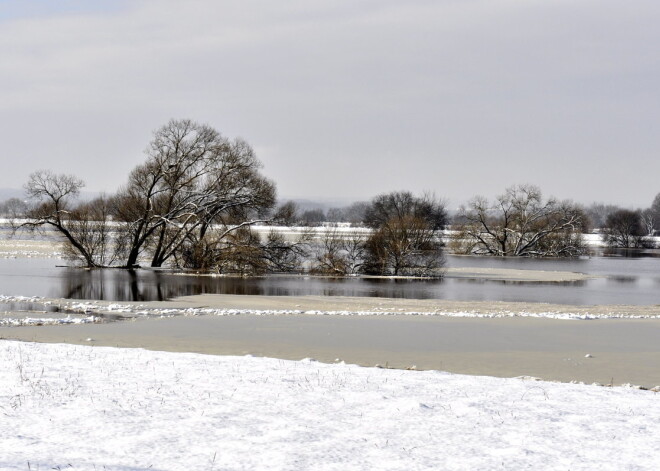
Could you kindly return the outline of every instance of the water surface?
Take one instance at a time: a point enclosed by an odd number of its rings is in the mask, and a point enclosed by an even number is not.
[[[353,316],[243,316],[224,316],[180,317],[70,326],[16,327],[4,331],[5,337],[31,341],[146,348],[167,351],[231,355],[254,355],[297,360],[309,357],[331,363],[337,359],[366,366],[380,365],[401,368],[436,369],[467,374],[510,377],[528,375],[550,380],[596,382],[603,384],[631,383],[651,387],[660,384],[660,351],[657,340],[660,335],[660,324],[656,319],[650,320],[559,321],[548,319],[513,318],[495,319],[474,319],[414,316],[363,317]]]
[[[448,277],[442,280],[408,280],[345,278],[334,279],[305,276],[289,276],[277,275],[253,278],[183,275],[162,271],[144,269],[132,271],[116,269],[92,270],[63,267],[65,262],[55,259],[0,259],[0,294],[16,296],[38,296],[59,298],[134,301],[166,300],[179,296],[209,293],[249,295],[299,296],[304,295],[351,296],[486,301],[540,302],[581,305],[604,304],[620,304],[645,305],[660,304],[660,258],[654,256],[638,257],[596,257],[574,260],[536,260],[530,259],[448,256],[448,267],[505,268],[540,270],[569,271],[598,275],[602,278],[573,282],[558,283],[484,280]]]

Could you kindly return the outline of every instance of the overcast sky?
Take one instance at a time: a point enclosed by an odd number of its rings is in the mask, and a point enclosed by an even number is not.
[[[279,194],[286,197],[364,199],[391,190],[432,191],[456,205],[477,194],[493,197],[514,183],[537,183],[545,194],[585,202],[601,201],[631,206],[648,206],[660,188],[660,3],[656,0],[615,1],[601,0],[331,0],[313,1],[133,0],[129,1],[3,0],[0,4],[0,134],[2,138],[0,188],[21,187],[32,171],[44,168],[77,175],[87,182],[87,190],[113,192],[124,182],[129,171],[142,160],[153,131],[172,118],[188,118],[211,125],[228,137],[243,137],[255,148],[267,175],[277,183]]]

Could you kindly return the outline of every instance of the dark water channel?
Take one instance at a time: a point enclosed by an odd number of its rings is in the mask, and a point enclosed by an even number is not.
[[[94,270],[61,267],[63,261],[52,259],[0,259],[0,295],[36,296],[119,301],[140,301],[163,300],[179,296],[209,293],[249,295],[279,295],[283,296],[304,295],[351,296],[459,300],[487,300],[541,302],[582,305],[601,304],[660,304],[660,258],[654,253],[637,253],[634,257],[614,256],[601,256],[577,260],[539,260],[449,256],[447,265],[451,267],[502,268],[580,272],[603,277],[586,281],[558,283],[508,281],[456,278],[429,281],[413,280],[361,279],[357,278],[333,279],[302,276],[274,276],[250,278],[183,275],[145,269],[132,271],[110,269]]]

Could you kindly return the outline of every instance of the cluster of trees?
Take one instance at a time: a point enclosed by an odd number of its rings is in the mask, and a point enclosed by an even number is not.
[[[516,185],[506,189],[504,193],[491,202],[480,196],[474,198],[453,215],[450,225],[455,234],[451,246],[456,252],[486,255],[511,256],[579,256],[587,251],[581,234],[591,232],[601,234],[604,243],[611,248],[652,248],[657,244],[652,237],[660,232],[660,194],[657,195],[649,208],[632,210],[617,206],[597,203],[584,207],[567,200],[562,201],[552,198],[544,201],[540,189],[532,185]],[[356,202],[346,208],[331,208],[326,211],[320,208],[302,210],[294,203],[290,202],[290,217],[285,221],[288,225],[307,226],[331,225],[335,223],[348,223],[357,227],[370,227],[366,222],[367,210],[372,202]],[[535,232],[535,226],[543,229]]]
[[[23,200],[14,197],[0,202],[0,217],[10,217],[21,216],[25,214],[28,209],[28,204]]]
[[[615,248],[653,248],[656,244],[652,237],[660,232],[660,192],[654,199],[649,208],[633,210],[623,208],[613,205],[594,204],[585,209],[594,230],[601,232],[605,243],[609,246]]]
[[[147,159],[130,173],[127,183],[115,194],[80,203],[75,200],[85,183],[72,175],[58,175],[48,171],[39,171],[32,174],[25,186],[28,195],[35,203],[27,212],[27,220],[20,227],[33,228],[52,227],[64,236],[69,257],[80,259],[88,266],[112,266],[135,267],[140,258],[149,257],[151,266],[160,267],[167,263],[180,266],[203,268],[211,266],[227,251],[238,250],[245,241],[241,229],[264,219],[275,204],[275,185],[260,173],[260,164],[250,146],[240,139],[228,140],[211,127],[186,120],[173,120],[156,131],[146,153]],[[278,245],[273,239],[265,244]]]
[[[370,275],[391,276],[415,276],[432,277],[441,276],[444,261],[442,234],[448,219],[444,203],[431,195],[415,196],[409,192],[393,192],[375,197],[371,202],[365,205],[363,218],[361,223],[369,230],[361,233],[339,232],[337,228],[326,229],[312,251],[311,272],[316,273],[334,275],[341,275],[361,273]]]
[[[443,202],[430,195],[415,198],[410,192],[399,192],[376,196],[365,210],[364,224],[372,230],[365,244],[366,255],[364,263],[366,273],[386,275],[407,275],[430,276],[443,266],[442,241],[440,236],[447,222],[447,213]]]
[[[89,267],[135,267],[146,262],[152,267],[166,266],[245,274],[309,270],[313,273],[329,275],[367,274],[372,275],[441,276],[444,263],[443,234],[450,221],[444,202],[429,194],[416,196],[409,192],[392,192],[343,208],[301,210],[293,201],[277,206],[275,184],[260,173],[261,165],[250,146],[243,140],[225,138],[213,128],[187,120],[173,120],[156,131],[146,151],[146,160],[131,171],[126,182],[116,193],[81,202],[76,199],[85,183],[73,175],[60,175],[46,170],[32,173],[25,186],[31,205],[14,198],[0,207],[7,214],[23,214],[25,218],[17,227],[36,230],[51,227],[64,238],[66,256]],[[586,209],[568,200],[545,199],[536,185],[515,185],[493,200],[477,196],[455,214],[451,222],[451,247],[458,253],[499,256],[572,257],[587,252],[582,234],[596,227],[611,247],[646,247],[660,224],[660,194],[646,211],[634,211],[596,204]],[[255,225],[297,225],[318,226],[325,222],[326,228],[305,230],[294,237],[274,228],[266,232],[253,230]],[[349,222],[364,229],[342,230],[327,223]]]
[[[289,201],[281,205],[281,210],[282,216],[279,221],[282,225],[290,226],[311,227],[317,227],[323,225],[333,226],[341,223],[359,227],[364,226],[364,220],[366,209],[370,203],[362,201],[353,203],[345,207],[333,207],[326,210],[322,207],[316,206],[310,208],[298,203]]]
[[[242,140],[228,140],[211,127],[186,120],[172,120],[155,132],[146,152],[146,160],[131,171],[126,182],[116,193],[81,202],[76,199],[85,183],[77,177],[42,170],[31,174],[25,187],[32,204],[24,211],[25,220],[17,223],[17,227],[35,230],[51,227],[64,238],[66,256],[89,267],[116,267],[133,268],[148,260],[150,267],[168,266],[246,274],[300,270],[307,263],[311,271],[325,274],[438,275],[442,264],[441,232],[446,222],[446,212],[442,203],[428,196],[416,197],[407,192],[393,193],[375,198],[372,202],[349,207],[344,214],[362,214],[361,219],[371,230],[367,234],[349,235],[326,231],[319,236],[309,231],[293,239],[274,229],[263,235],[253,230],[255,224],[294,224],[300,220],[296,206],[290,202],[277,207],[275,185],[260,173],[261,165],[250,146]]]
[[[586,251],[582,236],[587,220],[584,211],[577,205],[570,201],[560,201],[554,198],[544,199],[539,188],[532,185],[516,185],[506,189],[505,193],[491,202],[480,196],[472,199],[467,206],[462,206],[455,220],[454,250],[463,253],[502,256],[533,256],[542,257],[579,256]]]
[[[660,229],[660,193],[656,196],[651,206],[643,210],[631,210],[612,205],[594,204],[586,208],[567,200],[562,201],[552,198],[544,200],[538,187],[531,185],[515,185],[507,189],[492,202],[483,197],[475,197],[455,215],[452,227],[455,231],[452,246],[456,252],[483,255],[510,256],[573,257],[587,253],[583,234],[596,231],[601,234],[605,245],[612,248],[654,248],[656,243],[653,237]]]
[[[652,238],[655,229],[651,228],[645,228],[643,222],[640,211],[636,211],[623,209],[618,209],[607,215],[605,223],[602,229],[604,243],[610,247],[615,248],[653,248],[656,244]]]

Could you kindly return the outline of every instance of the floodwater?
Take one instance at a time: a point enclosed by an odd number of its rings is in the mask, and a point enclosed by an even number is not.
[[[407,316],[344,317],[340,316],[280,316],[266,317],[245,315],[233,317],[181,317],[67,326],[12,327],[2,329],[2,337],[33,341],[60,342],[220,354],[249,354],[290,359],[309,357],[328,362],[339,360],[369,366],[413,367],[479,375],[512,376],[530,375],[549,380],[639,384],[650,387],[660,384],[660,321],[653,319],[585,321],[561,321],[546,319],[465,319]],[[660,304],[660,257],[598,257],[576,260],[535,260],[448,256],[448,267],[523,269],[588,273],[601,278],[562,283],[453,278],[439,280],[333,279],[302,276],[276,276],[250,278],[179,275],[163,271],[90,270],[62,267],[63,261],[51,259],[0,259],[0,295],[125,301],[164,300],[179,296],[208,293],[284,296],[317,295],[462,300],[544,302],[575,305],[616,304],[649,305]],[[31,311],[52,309],[34,300],[0,302],[0,311]]]
[[[349,296],[486,301],[539,302],[580,305],[609,304],[649,305],[660,304],[660,259],[655,252],[648,252],[639,257],[594,257],[586,259],[552,260],[448,256],[448,267],[501,268],[577,272],[599,276],[599,278],[572,282],[496,281],[484,279],[447,277],[441,280],[407,280],[347,278],[327,278],[277,275],[255,278],[185,275],[147,269],[131,271],[117,269],[93,270],[63,267],[65,262],[54,259],[0,259],[0,294],[4,295],[121,301],[141,301],[166,300],[174,297],[208,293],[250,295],[298,296],[304,295]]]
[[[660,336],[660,321],[653,319],[582,321],[560,321],[549,319],[512,318],[496,319],[466,319],[439,317],[393,316],[382,317],[285,315],[268,317],[243,315],[224,316],[179,317],[71,326],[16,327],[3,331],[6,338],[45,342],[62,342],[101,346],[138,347],[169,351],[232,355],[248,354],[287,359],[313,358],[330,363],[339,360],[366,366],[380,365],[384,367],[434,369],[467,374],[512,377],[527,375],[549,380],[610,384],[630,383],[650,387],[660,385],[660,347],[657,340]]]

